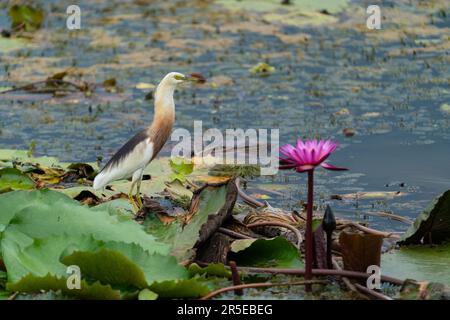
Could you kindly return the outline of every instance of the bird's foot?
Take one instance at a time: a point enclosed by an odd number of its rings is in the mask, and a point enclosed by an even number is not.
[[[137,194],[136,196],[137,202],[139,209],[139,210],[143,208],[144,206],[143,201],[142,203],[142,199],[140,195],[141,194]]]
[[[136,196],[136,200],[139,208],[140,208],[135,214],[134,220],[141,224],[144,222],[146,217],[148,213],[147,207],[143,204],[143,198],[141,198],[140,194],[137,194]],[[144,201],[145,203],[145,198]]]
[[[136,202],[133,195],[129,195],[129,199],[131,204],[132,204],[134,213],[136,214],[140,209],[140,208]]]

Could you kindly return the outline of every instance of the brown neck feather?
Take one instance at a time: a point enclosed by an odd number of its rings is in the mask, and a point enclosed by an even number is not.
[[[172,130],[175,119],[175,108],[173,98],[173,90],[170,92],[162,92],[166,88],[158,88],[157,93],[155,99],[155,113],[154,118],[152,123],[148,129],[148,134],[149,138],[153,144],[153,154],[152,159],[156,156],[169,138]]]

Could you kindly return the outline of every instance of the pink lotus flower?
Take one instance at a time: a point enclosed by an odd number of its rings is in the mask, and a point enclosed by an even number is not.
[[[317,141],[316,139],[312,140],[307,140],[304,142],[298,138],[296,148],[288,143],[280,148],[281,157],[280,155],[280,169],[294,169],[299,173],[312,170],[319,166],[329,170],[347,170],[346,168],[338,167],[332,165],[325,162],[332,152],[337,148],[338,144],[330,140],[323,140]]]
[[[288,143],[280,148],[280,169],[294,169],[299,173],[304,172],[308,172],[308,193],[305,238],[305,280],[311,280],[312,276],[313,256],[314,256],[312,223],[313,219],[313,204],[314,192],[313,188],[314,180],[314,170],[318,165],[329,170],[347,170],[346,168],[336,167],[325,162],[332,152],[337,148],[338,144],[330,140],[306,140],[306,143],[298,138],[296,148]],[[312,289],[311,285],[307,284],[304,289],[309,293]]]

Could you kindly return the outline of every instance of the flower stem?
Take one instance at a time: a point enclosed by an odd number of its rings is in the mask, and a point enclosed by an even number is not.
[[[311,280],[312,278],[313,252],[313,236],[312,231],[313,209],[313,186],[314,180],[313,178],[314,170],[308,170],[308,189],[307,212],[306,226],[305,245],[305,280]],[[305,286],[305,291],[310,292],[313,290],[310,284]]]

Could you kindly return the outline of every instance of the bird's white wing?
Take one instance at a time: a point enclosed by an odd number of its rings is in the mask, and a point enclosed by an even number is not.
[[[109,183],[116,180],[123,179],[131,177],[134,172],[145,167],[151,160],[153,155],[153,142],[151,142],[147,134],[146,130],[144,130],[128,141],[110,160],[96,177],[93,185],[94,189],[101,189]]]

